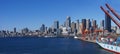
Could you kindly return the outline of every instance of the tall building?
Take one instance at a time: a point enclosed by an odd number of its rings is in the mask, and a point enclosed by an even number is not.
[[[16,26],[14,29],[14,33],[16,33]]]
[[[76,28],[76,23],[72,22],[71,25],[71,29],[73,33],[75,32]]]
[[[86,22],[86,29],[89,30],[91,26],[91,24],[90,19],[87,19]]]
[[[57,34],[59,33],[59,21],[54,21],[54,33]]]
[[[100,27],[104,27],[104,21],[103,19],[100,23]]]
[[[86,19],[82,19],[82,21],[83,31],[85,31],[86,27]]]
[[[76,24],[77,34],[79,31],[79,20],[77,20]]]
[[[80,25],[79,28],[79,34],[83,34],[83,23],[78,24]]]
[[[107,15],[105,13],[105,30],[108,30],[108,32],[111,32],[111,18]],[[109,12],[109,11],[108,10],[108,12]]]
[[[92,20],[92,25],[93,29],[96,29],[97,28],[97,24],[96,20]]]
[[[66,25],[64,26],[68,27],[66,28],[71,27],[71,20],[70,16],[67,16],[66,23]]]
[[[45,25],[43,23],[40,28],[41,33],[42,32],[45,32]]]
[[[23,30],[22,28],[22,33],[26,34],[27,32],[28,34],[29,30],[28,28],[24,28]]]
[[[54,21],[54,27],[55,29],[59,29],[59,21]]]

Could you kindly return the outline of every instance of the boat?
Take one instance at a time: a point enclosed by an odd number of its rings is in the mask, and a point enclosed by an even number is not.
[[[107,43],[109,42],[104,42],[100,41],[97,39],[96,38],[96,43],[106,50],[119,54],[120,54],[120,43],[118,44],[117,42],[119,41],[114,41],[113,44]],[[103,38],[102,37],[102,39],[103,39]],[[105,39],[104,38],[104,40],[105,40]]]
[[[79,37],[75,36],[73,37],[76,39]]]

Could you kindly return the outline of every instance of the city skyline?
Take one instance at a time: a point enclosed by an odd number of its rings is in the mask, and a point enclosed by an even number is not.
[[[80,1],[76,0],[72,1],[74,0],[56,0],[58,1],[52,0],[52,2],[48,0],[39,0],[41,1],[35,0],[37,1],[29,0],[30,1],[26,0],[25,1],[23,0],[12,0],[8,1],[10,0],[4,0],[6,1],[1,0],[0,5],[1,9],[0,10],[0,19],[1,17],[0,22],[1,22],[0,26],[0,30],[5,30],[5,29],[9,30],[13,30],[14,27],[18,28],[16,29],[21,29],[27,27],[33,30],[35,29],[39,29],[42,24],[44,24],[48,27],[50,27],[56,19],[57,20],[58,20],[60,24],[60,25],[65,23],[64,22],[67,16],[70,16],[71,18],[71,22],[76,21],[78,19],[79,19],[81,23],[81,19],[93,19],[97,20],[97,23],[99,25],[98,21],[99,22],[105,18],[105,16],[103,12],[101,11],[99,7],[102,5],[106,4],[104,3],[108,3],[114,8],[116,9],[114,10],[119,10],[118,6],[120,5],[119,2],[119,1],[112,0],[110,1],[106,0],[104,1],[98,0],[94,0],[94,3],[93,1],[83,0]],[[98,19],[99,17],[99,21]],[[113,23],[112,24],[113,26]]]

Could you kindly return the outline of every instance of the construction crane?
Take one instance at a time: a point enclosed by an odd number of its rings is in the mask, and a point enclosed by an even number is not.
[[[101,6],[100,5],[101,11],[102,9],[104,13],[109,16],[116,25],[120,28],[120,23],[117,23],[119,22],[115,19],[113,18],[115,17],[113,17],[109,14],[107,10],[106,10]],[[116,13],[112,7],[109,6],[111,5],[106,4],[106,7],[117,17],[120,21],[120,16]]]

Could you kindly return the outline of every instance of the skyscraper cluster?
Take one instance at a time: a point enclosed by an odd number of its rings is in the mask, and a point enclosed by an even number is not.
[[[70,16],[67,16],[65,21],[63,22],[65,23],[60,25],[58,20],[56,20],[54,21],[52,26],[50,27],[46,27],[45,24],[42,24],[38,30],[35,30],[33,31],[27,28],[25,28],[21,29],[21,32],[17,32],[17,29],[15,28],[14,27],[13,31],[3,30],[0,31],[0,36],[39,36],[44,35],[42,36],[47,35],[73,35],[84,34],[86,32],[94,32],[95,30],[99,30],[97,29],[104,31],[102,30],[107,30],[109,32],[113,31],[112,30],[116,31],[117,29],[116,28],[118,27],[111,27],[111,20],[109,16],[105,15],[105,20],[101,20],[100,22],[100,26],[98,26],[97,21],[93,19],[83,19],[79,20],[79,19],[75,21],[72,21]]]

